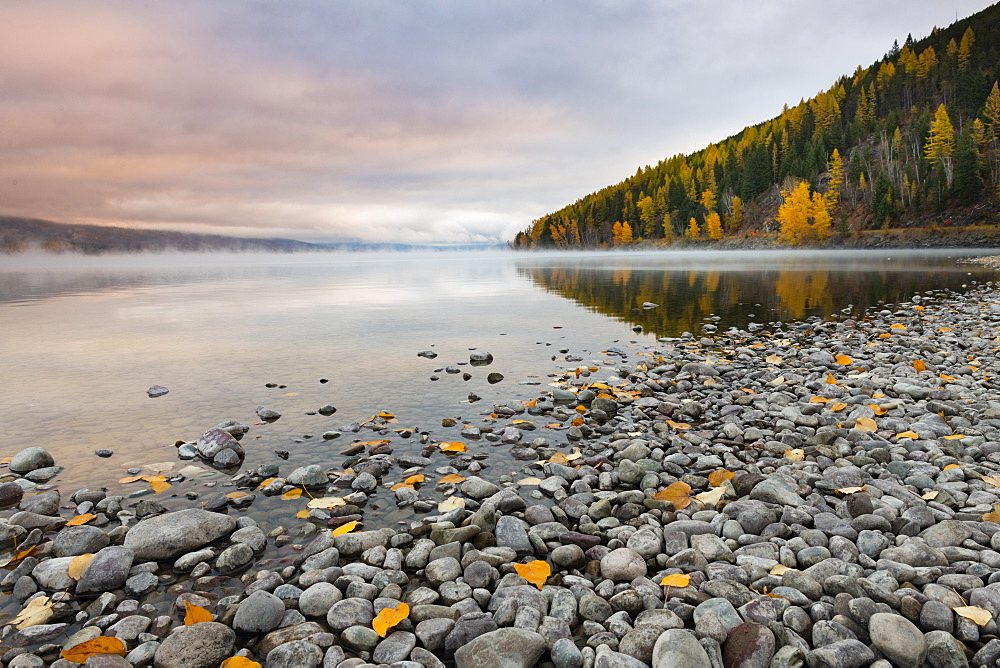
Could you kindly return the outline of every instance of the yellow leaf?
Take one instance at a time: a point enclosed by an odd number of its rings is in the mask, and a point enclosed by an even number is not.
[[[869,404],[868,407],[873,411],[876,416],[881,416],[888,412],[888,410],[882,407],[875,404]]]
[[[543,481],[539,478],[535,477],[523,478],[525,479],[518,480],[518,484],[523,485],[538,485]]]
[[[877,424],[872,418],[862,417],[856,420],[854,428],[862,432],[873,432],[877,430]]]
[[[813,396],[809,401],[809,403],[830,403],[831,399],[819,396]]]
[[[836,380],[832,374],[828,374],[826,378],[826,383],[829,384],[836,384]]]
[[[453,496],[438,504],[438,511],[441,513],[446,513],[460,508],[464,508],[466,504],[465,499],[457,496]]]
[[[847,404],[843,402],[834,402],[830,407],[832,411],[837,412],[842,410],[847,407]]]
[[[681,588],[689,586],[691,575],[678,573],[674,574],[668,575],[661,579],[660,585],[668,587],[677,587]]]
[[[295,518],[303,519],[308,518],[310,512],[307,508],[307,510],[298,511],[295,516],[297,517]]]
[[[873,400],[874,399],[880,399],[885,397],[885,395],[881,392],[877,392],[872,395]]]
[[[784,451],[784,455],[790,462],[796,462],[803,461],[805,457],[805,453],[803,449],[787,449]]]
[[[570,461],[568,457],[564,453],[556,452],[552,456],[547,462],[557,464],[564,465],[568,465]]]
[[[895,323],[890,326],[890,329],[893,329],[906,331],[907,328],[903,325],[899,323]]]
[[[280,495],[281,500],[292,500],[300,498],[304,491],[300,488],[294,488]]]
[[[409,613],[409,606],[405,603],[401,603],[393,608],[384,608],[375,617],[372,622],[372,627],[380,637],[385,637],[387,631],[400,622],[408,617]]]
[[[777,576],[782,576],[789,568],[779,563],[774,566],[770,569],[769,574]]]
[[[522,401],[521,403],[526,407],[536,407],[537,405],[537,400],[530,400],[528,401]]]
[[[118,482],[120,484],[128,484],[143,479],[143,476],[131,476],[120,479]]]
[[[278,479],[274,477],[267,479],[263,481],[257,486],[257,490],[261,489],[274,482],[274,481]]]
[[[1000,524],[1000,504],[994,504],[993,510],[983,515],[983,521],[987,521],[996,523]]]
[[[86,663],[89,657],[104,654],[111,654],[124,656],[126,652],[126,648],[123,642],[116,637],[104,636],[100,636],[81,643],[61,652],[62,658],[68,661],[76,663]]]
[[[855,486],[853,487],[847,487],[839,489],[834,490],[834,492],[848,495],[864,491],[867,488],[864,486]]]
[[[574,418],[571,422],[571,426],[579,426],[583,424],[584,424],[584,418],[580,417],[576,417],[578,418]]]
[[[333,529],[332,534],[334,537],[346,534],[352,532],[358,525],[360,521],[353,520]]]
[[[896,434],[896,439],[901,438],[918,439],[919,435],[915,432],[911,431],[906,431]]]
[[[943,470],[947,470],[955,468],[959,468],[961,467],[957,464],[954,463],[947,465],[943,468]]]
[[[166,481],[166,477],[161,475],[145,475],[140,477],[143,480],[151,483],[162,482]]]
[[[30,600],[24,608],[9,623],[16,624],[16,628],[21,629],[27,628],[32,626],[46,623],[54,614],[51,609],[54,603],[46,596],[39,596]]]
[[[320,509],[332,509],[346,505],[346,501],[340,497],[322,497],[311,499],[307,504],[307,508]]]
[[[921,496],[922,499],[927,500],[933,500],[939,495],[938,491],[933,490],[925,493]]]
[[[88,513],[76,516],[66,522],[65,526],[76,526],[85,524],[90,521],[96,518],[98,515],[91,513]]]
[[[915,360],[912,365],[916,371],[921,372],[926,371],[926,363],[921,360]]]
[[[468,450],[467,446],[461,442],[445,442],[447,443],[442,443],[440,449],[444,452],[464,452]]]
[[[948,327],[940,327],[936,330],[939,332],[947,333],[948,332],[953,332],[952,328]]]
[[[163,481],[154,481],[150,485],[154,492],[154,494],[157,494],[168,489],[172,486],[170,483]]]
[[[959,440],[964,439],[965,436],[961,434],[954,434],[950,435],[947,435],[943,437],[946,440]]]
[[[548,563],[544,561],[536,560],[525,564],[514,564],[514,568],[519,575],[530,583],[536,585],[541,591],[551,572],[551,569]]]
[[[694,498],[705,505],[717,506],[719,502],[725,494],[726,488],[723,486],[717,486],[708,491],[695,495]]]
[[[289,392],[291,393],[286,393],[281,396],[288,397],[299,396],[299,393],[293,392]]]
[[[237,499],[249,496],[247,493],[240,491],[236,491],[226,495],[226,498],[233,499]]]
[[[458,474],[448,474],[441,478],[438,482],[438,484],[451,483],[462,483],[465,479],[464,477]]]
[[[228,658],[221,662],[220,668],[262,668],[260,663],[251,660],[242,656],[234,656]]]
[[[424,482],[425,478],[423,474],[417,474],[407,478],[404,482],[409,485],[413,485]]]
[[[68,566],[68,575],[75,580],[79,580],[86,569],[95,556],[93,553],[86,553],[75,557],[71,560]]]
[[[683,430],[690,429],[691,425],[687,423],[677,422],[668,419],[667,423],[672,429],[679,430]]]
[[[727,480],[732,479],[735,475],[735,473],[724,469],[719,469],[709,474],[708,479],[710,486],[716,487],[722,485]]]
[[[852,364],[853,360],[849,357],[842,354],[840,354],[835,357],[835,362],[841,365],[846,366]]]
[[[1000,476],[982,476],[982,481],[986,482],[996,488],[1000,488]]]
[[[779,355],[775,354],[771,354],[765,358],[765,361],[770,364],[779,364],[783,361],[783,357]]]
[[[212,621],[212,614],[207,609],[187,601],[185,603],[185,613],[184,626],[190,626],[199,623]]]
[[[666,488],[654,494],[653,499],[669,501],[673,504],[676,510],[681,510],[689,506],[691,502],[690,496],[691,489],[689,485],[680,481],[673,483]]]
[[[389,487],[391,491],[396,491],[403,488],[415,489],[413,486],[409,485],[404,482],[400,482]]]
[[[381,411],[378,413],[378,417],[388,420],[390,419],[394,419],[396,416],[388,412],[384,411]]]
[[[587,409],[586,407],[582,405],[578,405],[574,410],[581,414],[586,413]]]
[[[978,627],[984,627],[992,618],[992,614],[986,609],[976,606],[963,606],[953,608],[953,611],[960,616],[975,623]]]

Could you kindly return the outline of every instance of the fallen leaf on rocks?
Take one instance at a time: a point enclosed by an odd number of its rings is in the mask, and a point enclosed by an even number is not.
[[[955,468],[959,468],[961,467],[957,464],[954,463],[946,465],[943,469],[943,470],[947,470]]]
[[[819,396],[814,396],[810,398],[809,403],[830,403],[831,399]]]
[[[390,491],[396,491],[403,488],[416,489],[411,485],[405,483],[405,482],[401,482],[390,486]]]
[[[76,526],[85,524],[90,521],[96,518],[98,515],[91,513],[88,513],[76,516],[66,522],[65,526]]]
[[[783,357],[779,355],[775,354],[771,354],[765,358],[765,361],[770,364],[779,364],[783,361]]]
[[[300,498],[303,492],[302,488],[294,488],[282,494],[280,498],[283,500],[292,500]]]
[[[905,331],[907,329],[903,324],[899,323],[895,323],[890,326],[890,329],[901,330]]]
[[[679,430],[683,430],[690,429],[691,425],[687,423],[674,422],[674,421],[668,419],[667,423],[672,429]]]
[[[582,417],[576,417],[578,418],[574,418],[571,422],[571,426],[579,426],[583,424],[584,424],[584,418]]]
[[[464,477],[458,474],[448,474],[441,478],[438,482],[438,484],[451,483],[462,483],[465,479]]]
[[[8,557],[0,561],[0,567],[5,567],[11,565],[15,565],[22,560],[30,555],[39,547],[35,545]]]
[[[986,482],[996,488],[1000,488],[1000,476],[982,476],[982,481]]]
[[[307,504],[307,507],[313,509],[332,509],[346,505],[346,501],[341,497],[332,497],[323,497],[311,499]]]
[[[263,481],[258,485],[256,489],[258,490],[274,482],[274,481],[278,479],[274,477],[267,479]]]
[[[805,453],[803,449],[787,449],[784,451],[784,455],[790,462],[798,462],[803,461],[805,457]]]
[[[916,360],[912,362],[913,368],[918,372],[926,371],[926,363],[921,360]]]
[[[396,418],[394,417],[396,416],[386,411],[382,411],[378,413],[378,417],[388,420]]]
[[[705,505],[717,506],[719,502],[725,494],[726,487],[720,485],[708,491],[695,495],[694,498]]]
[[[464,452],[468,450],[467,446],[461,442],[445,442],[447,443],[442,443],[440,449],[444,452]]]
[[[835,377],[831,374],[828,374],[825,383],[830,384],[837,385]]]
[[[242,656],[234,656],[228,658],[221,662],[220,668],[262,668],[261,664],[257,662]]]
[[[918,439],[919,435],[915,432],[911,431],[905,431],[900,433],[896,434],[896,439],[903,438],[914,439]]]
[[[778,377],[770,381],[769,384],[776,386],[780,386],[786,382],[786,379],[782,376],[778,376]]]
[[[360,521],[354,520],[342,525],[332,530],[332,536],[336,537],[342,535],[352,532],[358,525]]]
[[[521,485],[538,485],[543,481],[539,478],[535,477],[529,477],[516,481]]]
[[[852,364],[853,360],[845,354],[840,354],[835,357],[835,362],[841,365],[846,366]]]
[[[673,483],[666,488],[653,495],[654,500],[663,500],[671,502],[676,510],[681,510],[690,505],[691,501],[690,497],[691,487],[686,483],[679,481]]]
[[[933,500],[939,495],[939,491],[933,490],[925,493],[921,495],[921,499],[928,500]]]
[[[185,604],[185,613],[184,626],[190,626],[199,623],[212,621],[212,615],[210,611],[202,607],[187,601]]]
[[[848,495],[856,493],[861,492],[866,490],[866,486],[856,486],[852,487],[847,487],[833,490],[837,493],[844,494]]]
[[[551,573],[551,569],[549,565],[546,561],[536,560],[525,564],[514,564],[514,568],[519,575],[530,583],[536,585],[540,591]]]
[[[249,496],[247,493],[241,491],[238,491],[226,494],[226,498],[233,499],[237,499]]]
[[[939,332],[947,333],[948,332],[953,332],[952,328],[948,327],[940,327],[936,330]]]
[[[61,657],[67,661],[78,663],[86,663],[89,657],[104,654],[111,654],[124,656],[126,652],[126,648],[123,642],[116,637],[106,636],[101,636],[85,641],[61,652]]]
[[[409,606],[405,603],[401,603],[392,609],[388,607],[381,610],[372,621],[372,627],[380,637],[385,637],[387,631],[394,626],[408,617],[409,613]]]
[[[996,523],[1000,524],[1000,504],[994,504],[994,508],[992,511],[988,512],[983,515],[983,521],[987,521]]]
[[[863,432],[873,432],[877,430],[877,424],[872,418],[862,417],[856,420],[854,427],[857,430]]]
[[[441,513],[446,513],[460,508],[464,508],[466,504],[465,498],[453,496],[448,499],[438,504],[438,511]]]
[[[984,627],[992,618],[992,614],[986,609],[976,606],[963,606],[953,608],[953,611],[960,616],[975,623],[978,627]]]
[[[45,595],[31,599],[26,605],[11,621],[18,629],[22,629],[37,625],[46,623],[54,614],[51,609],[54,603]]]
[[[831,411],[838,412],[842,410],[847,407],[847,404],[843,402],[834,402],[830,407]]]
[[[782,576],[785,572],[789,570],[789,568],[782,564],[777,564],[770,569],[769,574],[776,576]]]
[[[558,464],[563,465],[568,465],[570,461],[566,454],[560,452],[556,452],[549,458],[548,463]]]
[[[947,435],[943,437],[946,440],[960,440],[965,438],[965,436],[961,434],[954,434],[950,435]]]
[[[732,479],[735,475],[735,473],[724,469],[719,469],[709,474],[708,479],[710,486],[716,487],[722,485],[727,480]]]
[[[93,553],[86,553],[75,557],[71,560],[68,566],[68,575],[75,580],[79,580],[86,569],[95,556]]]
[[[417,474],[407,478],[404,482],[408,485],[413,485],[425,482],[425,476],[422,474]]]
[[[868,406],[877,416],[881,416],[888,412],[888,410],[882,407],[875,404],[869,404]]]
[[[668,587],[677,587],[681,588],[689,586],[691,576],[687,574],[676,573],[674,574],[668,575],[661,579],[660,585]]]

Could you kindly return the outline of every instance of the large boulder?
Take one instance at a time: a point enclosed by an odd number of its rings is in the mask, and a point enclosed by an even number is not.
[[[188,509],[162,515],[141,521],[129,530],[125,537],[124,546],[131,549],[137,562],[173,559],[183,554],[197,550],[233,532],[236,527],[236,520],[228,516],[199,509]]]

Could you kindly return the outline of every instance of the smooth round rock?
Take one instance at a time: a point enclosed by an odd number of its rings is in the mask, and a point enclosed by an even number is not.
[[[630,582],[636,578],[645,576],[647,571],[645,560],[634,550],[627,548],[620,548],[610,552],[601,559],[600,563],[602,576],[615,582]]]
[[[166,637],[156,650],[154,664],[156,668],[215,668],[224,660],[233,654],[236,636],[233,630],[223,624],[215,622],[205,622],[183,627]]]
[[[266,633],[278,627],[285,613],[285,607],[282,600],[272,594],[259,589],[240,602],[232,623],[234,630],[241,635],[256,635]]]
[[[22,450],[13,456],[8,466],[9,470],[16,473],[25,473],[39,469],[54,466],[54,460],[51,454],[43,448],[37,446],[33,446]]]
[[[870,617],[868,626],[872,644],[889,659],[898,665],[911,666],[918,666],[922,664],[927,652],[927,644],[923,634],[916,625],[901,615],[889,613],[876,613]]]

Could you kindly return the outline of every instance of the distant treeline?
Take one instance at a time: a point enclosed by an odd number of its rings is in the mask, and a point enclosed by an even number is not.
[[[793,216],[790,208],[781,216],[778,209],[804,183],[809,187],[798,192],[798,232],[781,236],[790,243],[821,241],[830,234],[845,235],[856,229],[921,225],[939,221],[945,212],[967,222],[996,223],[1000,169],[1000,53],[1000,5],[994,5],[916,42],[909,36],[901,48],[897,42],[881,60],[840,79],[829,89],[784,111],[778,116],[689,155],[676,155],[651,166],[640,167],[635,175],[532,222],[511,244],[517,248],[627,245],[640,240],[717,240],[725,234],[748,234],[752,231],[775,231]]]
[[[179,251],[192,252],[219,251],[254,251],[285,252],[331,250],[326,246],[285,239],[256,239],[166,231],[58,223],[42,220],[0,216],[0,253],[14,253],[37,249],[55,253],[70,252],[89,254]]]

